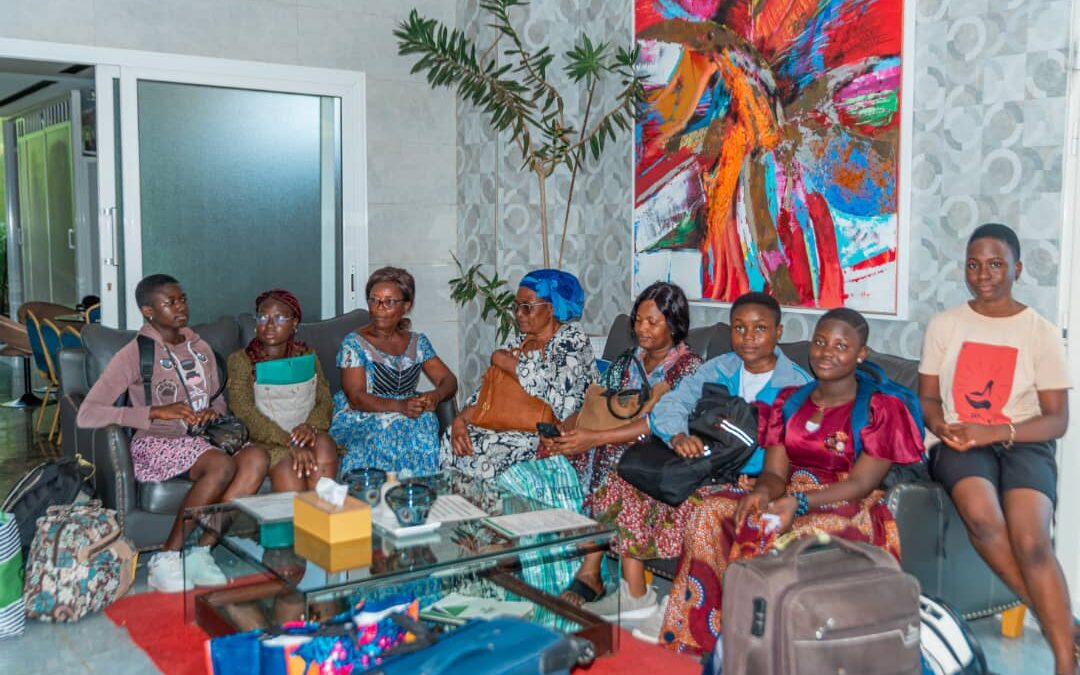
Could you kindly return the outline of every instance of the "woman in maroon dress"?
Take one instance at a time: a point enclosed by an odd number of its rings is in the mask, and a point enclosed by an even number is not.
[[[757,481],[744,477],[738,485],[721,487],[695,510],[688,523],[683,552],[661,633],[661,643],[680,651],[711,652],[721,632],[722,577],[729,561],[762,555],[774,545],[778,536],[790,531],[794,536],[818,531],[883,547],[899,559],[899,540],[893,516],[883,502],[879,486],[893,463],[906,464],[920,461],[923,451],[922,435],[901,399],[875,392],[869,403],[869,421],[859,430],[852,429],[852,413],[857,390],[856,367],[866,358],[868,329],[865,319],[855,310],[836,308],[821,317],[812,336],[809,359],[818,383],[806,401],[785,421],[782,406],[797,388],[783,389],[773,404],[764,427],[765,466]],[[863,450],[856,459],[851,438],[859,432]],[[780,523],[772,528],[761,517],[765,512],[776,516]]]

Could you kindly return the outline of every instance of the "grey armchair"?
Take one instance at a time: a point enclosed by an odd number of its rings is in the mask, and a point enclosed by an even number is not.
[[[901,542],[901,564],[903,569],[917,578],[924,593],[946,600],[968,619],[991,615],[1018,604],[1018,600],[985,563],[970,544],[964,525],[950,498],[940,484],[932,483],[906,483],[894,486],[886,495],[886,502],[896,520]],[[726,324],[718,324],[691,330],[686,342],[705,358],[712,358],[730,350],[730,327]],[[915,391],[918,383],[918,362],[888,354],[872,352],[869,358],[883,368],[891,379]],[[621,315],[614,322],[604,350],[604,358],[613,358],[630,346],[629,316]],[[809,343],[805,341],[779,345],[786,355],[809,371]],[[654,560],[647,563],[648,567],[662,576],[673,577],[675,560]]]
[[[135,336],[133,331],[122,331],[97,325],[87,325],[82,332],[83,349],[61,352],[61,423],[63,431],[63,452],[68,456],[79,454],[94,464],[93,487],[105,506],[117,510],[123,532],[142,550],[158,548],[165,539],[181,503],[191,485],[190,481],[178,479],[152,483],[135,482],[129,450],[130,430],[117,426],[95,429],[80,429],[75,423],[78,407],[113,355]],[[301,324],[297,336],[314,350],[323,366],[332,392],[340,389],[340,373],[334,366],[338,349],[346,334],[370,320],[366,310],[355,310],[331,319]],[[253,315],[226,317],[216,322],[193,327],[223,359],[254,337],[255,324]],[[442,429],[448,427],[457,411],[453,399],[442,402],[436,412]]]

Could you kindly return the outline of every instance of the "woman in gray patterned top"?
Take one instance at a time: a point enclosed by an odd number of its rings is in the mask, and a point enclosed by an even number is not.
[[[515,298],[514,312],[519,332],[491,355],[491,364],[514,376],[526,392],[548,403],[559,420],[564,420],[578,411],[582,404],[586,387],[598,379],[594,355],[589,340],[576,324],[568,322],[581,317],[584,295],[579,282],[573,275],[556,270],[542,269],[530,273],[522,279]],[[540,439],[535,432],[511,431],[494,431],[471,424],[479,391],[475,392],[441,441],[440,465],[479,478],[495,478],[516,463],[535,459]],[[543,345],[540,349],[521,351],[522,344]]]

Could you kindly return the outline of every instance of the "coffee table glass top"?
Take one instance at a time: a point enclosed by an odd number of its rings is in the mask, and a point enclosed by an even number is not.
[[[395,537],[382,531],[378,526],[372,527],[371,554],[363,565],[340,571],[330,571],[318,563],[299,554],[294,545],[278,547],[263,546],[260,540],[260,522],[231,503],[187,510],[186,517],[220,536],[220,543],[257,569],[270,573],[301,593],[319,593],[385,581],[390,583],[433,575],[460,574],[492,567],[495,563],[533,552],[550,552],[554,549],[570,549],[589,544],[605,544],[615,536],[612,529],[599,523],[559,532],[528,536],[511,537],[480,520],[445,523],[432,532],[413,537]],[[507,515],[545,510],[543,504],[500,489],[492,482],[473,479],[451,472],[423,479],[440,493],[460,495],[491,516]]]

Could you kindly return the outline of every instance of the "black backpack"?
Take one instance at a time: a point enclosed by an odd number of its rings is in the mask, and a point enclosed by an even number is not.
[[[725,386],[717,383],[705,383],[703,393],[689,419],[689,431],[705,440],[707,455],[691,459],[683,458],[654,436],[627,449],[617,465],[617,472],[626,481],[648,495],[671,506],[678,506],[704,484],[733,482],[758,445],[758,411],[754,404],[748,403],[740,397],[731,395]]]
[[[25,558],[35,534],[37,519],[46,514],[48,507],[55,505],[66,505],[90,499],[94,490],[87,482],[93,473],[93,466],[78,456],[76,459],[62,459],[39,464],[16,483],[0,506],[0,512],[14,513]]]

